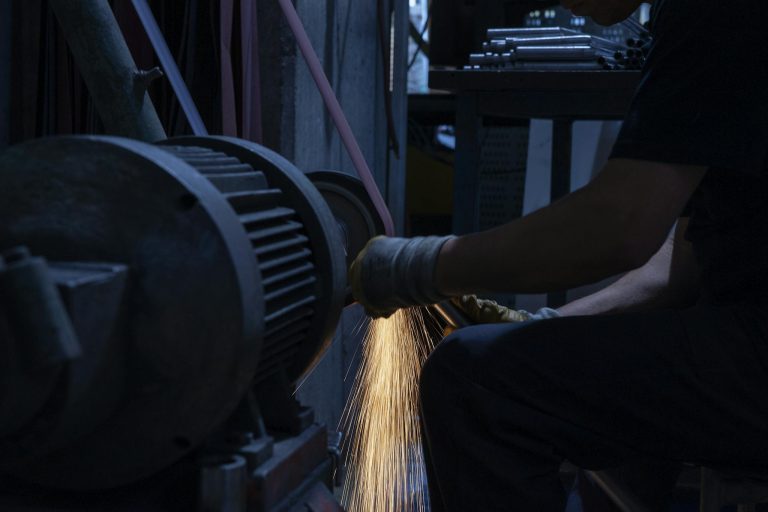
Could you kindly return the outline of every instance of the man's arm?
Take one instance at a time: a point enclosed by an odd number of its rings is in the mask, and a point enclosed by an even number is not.
[[[700,271],[695,260],[691,245],[684,237],[689,218],[681,218],[659,250],[645,265],[626,274],[616,282],[595,293],[572,302],[557,310],[563,316],[593,315],[645,310],[654,308],[683,307],[693,304],[698,296]]]
[[[536,293],[568,288],[586,284],[642,266],[657,252],[688,200],[706,172],[706,168],[616,158],[608,162],[602,173],[589,185],[534,213],[495,229],[454,239],[442,246],[435,274],[437,288],[446,295],[507,291],[522,293]]]

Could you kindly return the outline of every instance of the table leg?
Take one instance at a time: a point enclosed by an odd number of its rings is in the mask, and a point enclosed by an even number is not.
[[[551,169],[550,202],[553,202],[570,192],[572,144],[572,136],[573,120],[553,120]],[[567,299],[566,290],[549,293],[547,297],[548,306],[554,308],[564,305]]]
[[[455,136],[456,140],[454,177],[453,188],[453,233],[458,234],[465,234],[475,232],[479,229],[479,189],[480,179],[478,171],[481,150],[480,143],[480,132],[482,125],[481,117],[478,115],[476,95],[469,93],[457,95]]]

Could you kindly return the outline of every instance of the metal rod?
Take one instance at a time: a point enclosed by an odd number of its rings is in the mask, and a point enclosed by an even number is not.
[[[194,135],[199,136],[207,136],[208,132],[194,102],[176,63],[168,47],[164,37],[146,0],[132,0],[133,5],[159,60],[191,128]]]
[[[573,46],[542,46],[520,47],[516,49],[515,56],[516,60],[535,60],[540,61],[561,60],[565,61],[572,60],[576,61],[595,60],[599,56],[608,54],[598,49],[582,45],[575,45]]]
[[[512,69],[524,70],[541,71],[547,70],[556,71],[566,70],[570,71],[575,70],[605,70],[606,63],[601,62],[597,59],[586,61],[576,61],[572,60],[554,61],[519,61],[514,63]]]
[[[633,32],[639,37],[645,37],[648,32],[645,27],[632,17],[630,17],[621,22],[624,27]]]
[[[586,475],[605,492],[612,502],[623,512],[651,512],[649,508],[639,502],[635,495],[620,482],[617,481],[602,471],[585,471]]]
[[[487,39],[496,39],[510,37],[520,37],[540,35],[555,35],[582,34],[574,30],[560,27],[530,27],[526,28],[492,28],[487,30]]]
[[[564,36],[528,37],[520,38],[509,37],[505,40],[507,48],[515,49],[519,47],[538,46],[555,46],[576,45],[587,46],[614,51],[622,49],[625,46],[608,40],[587,35],[566,35]]]
[[[60,24],[69,46],[107,132],[113,134],[149,142],[165,139],[166,135],[157,113],[146,91],[146,75],[138,71],[109,4],[107,0],[51,0],[49,4]]]
[[[448,300],[428,307],[451,327],[455,329],[465,328],[474,324],[465,313]]]

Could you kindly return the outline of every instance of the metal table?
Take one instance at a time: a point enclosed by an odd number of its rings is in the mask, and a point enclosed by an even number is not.
[[[640,79],[640,71],[508,71],[460,70],[449,68],[432,68],[429,77],[429,88],[450,91],[456,93],[456,142],[453,211],[453,228],[455,233],[462,234],[477,231],[479,224],[479,182],[478,167],[481,149],[480,130],[486,119],[552,119],[553,125],[550,196],[552,201],[568,193],[570,189],[572,126],[575,120],[615,120],[623,118]],[[549,294],[549,304],[554,307],[565,302],[565,291]]]

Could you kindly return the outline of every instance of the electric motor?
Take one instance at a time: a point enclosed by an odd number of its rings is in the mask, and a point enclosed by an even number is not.
[[[152,475],[190,452],[227,419],[247,390],[273,378],[292,383],[314,365],[329,344],[344,305],[346,289],[346,252],[355,251],[341,236],[340,222],[311,181],[284,158],[258,144],[226,137],[176,138],[154,145],[113,137],[80,136],[39,139],[15,146],[0,154],[0,251],[6,251],[0,266],[0,473],[51,487],[74,490],[113,488]],[[52,326],[41,334],[35,324]],[[65,315],[45,313],[63,308]],[[44,316],[53,320],[37,323]]]

